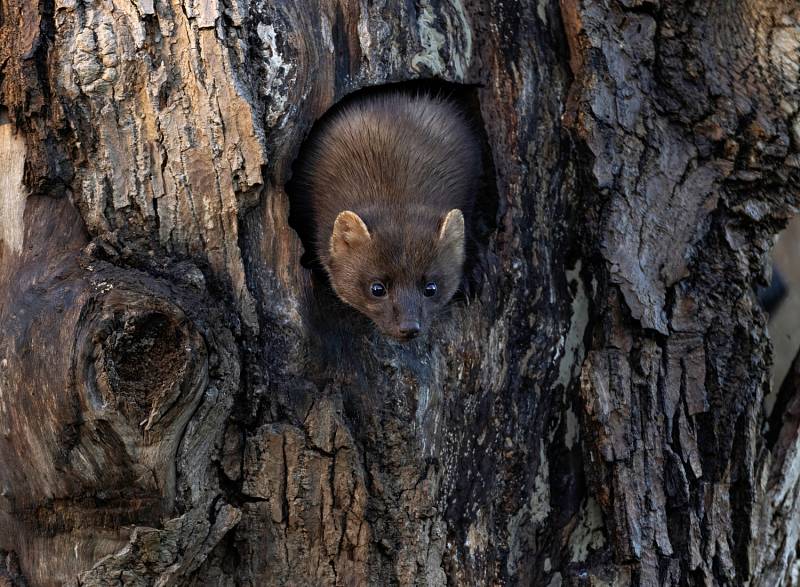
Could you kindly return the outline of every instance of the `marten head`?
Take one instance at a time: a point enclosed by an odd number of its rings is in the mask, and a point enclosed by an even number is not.
[[[382,333],[400,340],[408,340],[415,337],[427,327],[433,315],[447,304],[459,287],[465,256],[465,234],[464,217],[460,209],[454,209],[439,218],[430,213],[417,214],[410,218],[396,218],[366,217],[366,221],[353,211],[342,211],[336,218],[330,239],[326,267],[333,289],[342,300],[371,319]]]

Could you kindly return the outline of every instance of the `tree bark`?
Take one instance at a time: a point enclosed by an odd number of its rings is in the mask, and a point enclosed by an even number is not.
[[[770,414],[761,404],[769,389],[770,344],[753,288],[764,279],[772,238],[800,205],[800,10],[792,0],[636,0],[341,2],[218,0],[8,0],[0,5],[0,432],[0,583],[15,585],[467,585],[490,584],[577,585],[794,584],[798,575],[800,468],[796,378],[788,377]],[[315,120],[349,93],[380,84],[424,82],[461,100],[484,128],[489,172],[480,200],[469,290],[421,341],[404,346],[381,338],[340,306],[301,262],[304,247],[288,220],[290,167]]]

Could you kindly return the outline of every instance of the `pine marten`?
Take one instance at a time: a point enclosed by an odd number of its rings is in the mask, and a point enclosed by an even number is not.
[[[326,119],[304,147],[295,170],[293,212],[313,223],[312,250],[338,298],[370,318],[382,333],[400,340],[410,340],[424,330],[433,316],[449,302],[461,283],[471,213],[482,173],[480,143],[472,127],[456,105],[448,100],[426,95],[391,93],[357,98]]]

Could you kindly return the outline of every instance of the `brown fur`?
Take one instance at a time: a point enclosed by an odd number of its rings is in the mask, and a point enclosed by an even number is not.
[[[383,333],[402,340],[415,334],[407,325],[417,323],[423,330],[434,314],[449,302],[461,282],[465,253],[465,234],[481,172],[479,143],[463,116],[447,100],[399,93],[357,99],[335,114],[310,141],[296,180],[303,198],[292,205],[306,206],[314,224],[314,250],[338,297],[370,318]],[[379,281],[387,287],[387,296],[375,298],[371,293],[371,284]],[[430,298],[422,295],[427,282],[436,282],[438,292]]]

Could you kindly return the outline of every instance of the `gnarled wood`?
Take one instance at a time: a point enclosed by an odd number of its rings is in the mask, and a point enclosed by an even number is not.
[[[769,343],[752,288],[761,278],[772,236],[798,208],[800,11],[789,1],[712,2],[639,0],[378,3],[185,0],[63,0],[33,4],[11,0],[0,5],[0,100],[9,121],[0,125],[4,193],[0,207],[0,579],[30,585],[384,584],[664,584],[789,582],[798,534],[785,515],[796,493],[796,429],[760,407],[768,387]],[[485,130],[487,178],[479,204],[467,292],[423,339],[405,346],[382,338],[338,302],[302,262],[302,243],[290,225],[286,185],[294,159],[315,120],[352,91],[401,81],[452,94]]]

